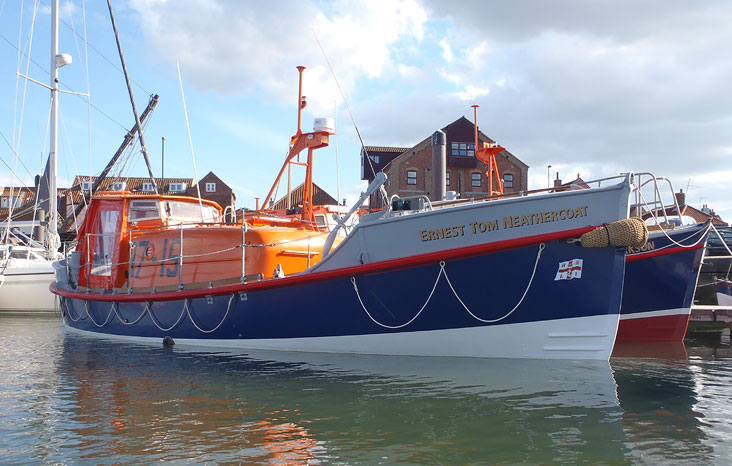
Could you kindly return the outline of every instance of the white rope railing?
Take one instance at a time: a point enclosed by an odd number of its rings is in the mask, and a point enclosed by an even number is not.
[[[527,285],[521,297],[515,306],[500,318],[492,319],[484,319],[473,313],[460,297],[451,282],[447,274],[445,267],[446,264],[444,260],[439,263],[440,268],[431,290],[426,300],[422,306],[413,317],[403,324],[395,325],[391,325],[385,324],[377,320],[366,307],[361,296],[356,280],[355,276],[352,276],[350,280],[354,288],[358,300],[362,308],[371,321],[384,328],[391,329],[400,329],[405,327],[413,322],[419,317],[431,300],[441,277],[444,276],[448,285],[456,298],[472,318],[484,323],[495,323],[504,320],[517,310],[523,302],[528,292],[532,285],[541,255],[546,246],[545,243],[540,243],[532,272]]]
[[[152,304],[149,300],[145,302],[145,306],[141,314],[134,320],[130,322],[121,315],[118,304],[115,300],[111,304],[109,312],[104,322],[100,324],[96,321],[89,311],[90,305],[90,300],[83,300],[84,309],[75,319],[72,314],[69,305],[70,298],[60,297],[61,303],[62,313],[75,323],[82,319],[86,315],[92,324],[99,328],[107,326],[115,317],[124,325],[134,325],[140,322],[145,315],[149,315],[152,322],[158,330],[165,332],[169,332],[178,326],[183,320],[187,316],[194,328],[205,334],[213,333],[221,327],[228,317],[236,294],[232,294],[228,300],[226,310],[222,318],[214,328],[207,330],[201,327],[195,320],[191,312],[191,299],[185,298],[181,312],[174,324],[169,327],[164,327],[152,310]]]

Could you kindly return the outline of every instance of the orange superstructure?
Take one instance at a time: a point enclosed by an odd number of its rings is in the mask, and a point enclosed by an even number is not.
[[[280,172],[263,205],[267,205],[289,163],[297,163],[306,167],[303,203],[299,215],[276,215],[281,212],[262,210],[250,215],[236,223],[224,223],[221,207],[215,202],[186,196],[109,192],[95,195],[90,203],[82,229],[78,232],[78,244],[71,267],[78,267],[78,285],[104,292],[166,291],[175,289],[196,288],[277,277],[302,272],[322,259],[323,246],[330,230],[327,220],[329,208],[314,209],[312,197],[312,171],[314,150],[328,145],[330,130],[318,130],[305,134],[300,129],[301,113],[306,103],[302,95],[302,67],[298,67],[300,78],[297,133],[292,137],[290,151]],[[295,157],[304,149],[308,150],[307,162],[294,162]]]

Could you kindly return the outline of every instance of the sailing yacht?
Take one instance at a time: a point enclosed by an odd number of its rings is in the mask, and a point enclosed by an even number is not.
[[[55,298],[48,288],[54,280],[52,262],[62,257],[58,252],[60,244],[58,233],[57,216],[56,156],[57,146],[58,114],[58,69],[71,63],[71,56],[58,53],[58,0],[51,0],[51,62],[50,85],[46,86],[51,92],[50,150],[43,181],[39,184],[38,199],[48,199],[48,223],[42,244],[20,233],[11,233],[9,227],[6,232],[4,244],[0,246],[0,312],[34,312],[54,310]],[[19,242],[14,243],[11,238]]]

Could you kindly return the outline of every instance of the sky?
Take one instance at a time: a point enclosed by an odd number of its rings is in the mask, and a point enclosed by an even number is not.
[[[200,178],[211,170],[236,191],[237,206],[254,207],[254,197],[265,197],[282,164],[297,123],[297,65],[306,66],[302,91],[308,98],[302,129],[309,131],[314,117],[334,117],[338,131],[327,148],[316,151],[315,182],[335,197],[353,202],[366,185],[360,179],[360,145],[412,146],[463,115],[473,120],[471,104],[479,104],[479,128],[529,166],[529,188],[547,187],[547,171],[567,181],[580,174],[586,181],[627,172],[651,172],[687,192],[687,202],[697,207],[707,204],[729,222],[732,216],[732,1],[645,0],[581,1],[371,0],[243,2],[236,0],[112,0],[139,113],[153,92],[161,98],[144,132],[155,176],[162,172],[161,141],[165,137],[165,176]],[[90,95],[91,106],[84,97],[62,94],[59,145],[59,186],[68,186],[76,174],[99,174],[134,121],[105,2],[61,1],[60,51],[73,55],[73,63],[60,70],[61,87]],[[49,91],[16,75],[21,73],[44,83],[48,81],[50,0],[0,0],[0,184],[31,184],[47,156]],[[118,172],[128,176],[145,176],[146,169],[138,146]],[[303,176],[296,168],[292,176],[298,185]]]

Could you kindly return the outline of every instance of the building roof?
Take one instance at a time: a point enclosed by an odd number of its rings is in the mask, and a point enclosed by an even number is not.
[[[142,191],[143,183],[150,183],[150,177],[107,177],[101,183],[99,190],[104,191],[111,191],[115,182],[126,182],[126,189],[133,192],[138,191]],[[84,181],[92,181],[96,180],[97,176],[80,175],[75,177],[71,188],[65,189],[65,194],[70,197],[74,203],[81,202],[83,195],[81,191],[81,183]],[[158,189],[168,186],[172,183],[185,183],[187,189],[194,185],[193,178],[154,178]]]
[[[313,184],[313,205],[339,205],[338,201],[325,191],[314,183]],[[290,205],[292,207],[303,204],[304,182],[290,192],[290,196],[291,200]],[[274,209],[283,209],[287,208],[287,194],[274,203]]]

